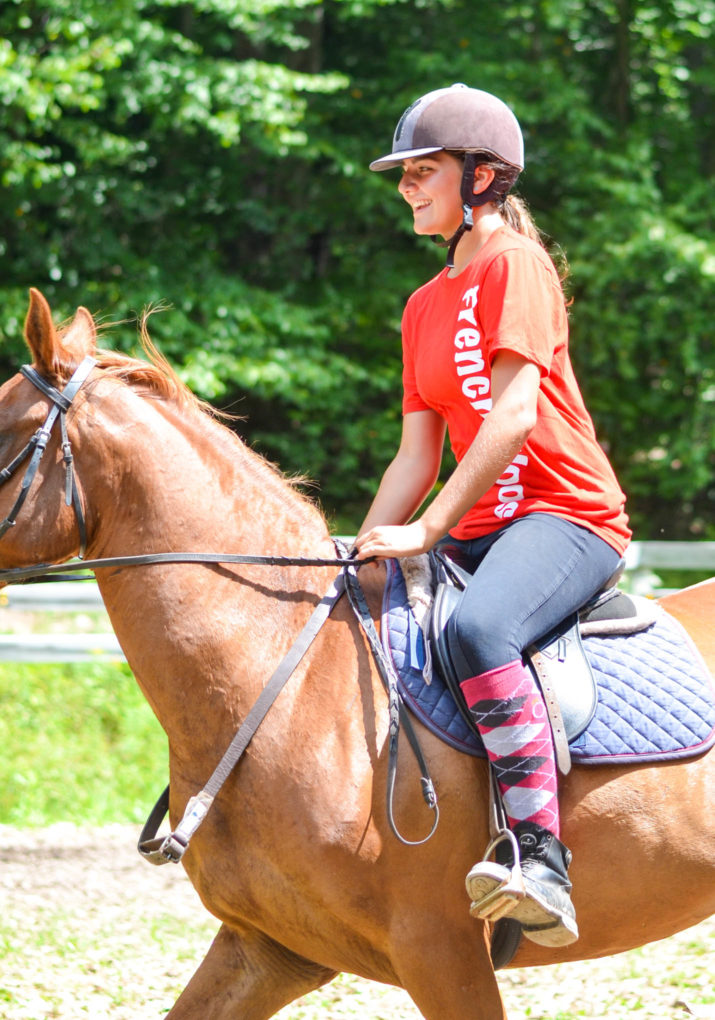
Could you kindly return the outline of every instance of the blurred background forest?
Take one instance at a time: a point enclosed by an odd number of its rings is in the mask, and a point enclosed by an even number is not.
[[[393,127],[404,107],[423,92],[459,81],[497,93],[513,107],[524,128],[528,166],[518,186],[543,231],[563,249],[570,264],[572,357],[599,435],[620,476],[638,539],[715,539],[715,203],[714,0],[102,0],[5,0],[0,11],[0,365],[3,379],[25,360],[21,329],[30,285],[41,288],[60,318],[82,304],[112,326],[101,342],[127,351],[137,348],[136,316],[149,304],[168,306],[149,323],[153,338],[196,394],[238,415],[238,433],[287,472],[308,476],[336,531],[355,529],[400,435],[400,314],[407,295],[442,266],[445,252],[415,238],[393,174],[370,174],[366,163],[389,148]]]

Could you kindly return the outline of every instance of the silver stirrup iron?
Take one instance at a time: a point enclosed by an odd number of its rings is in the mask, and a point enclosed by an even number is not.
[[[492,923],[510,914],[518,902],[525,897],[525,889],[520,861],[518,841],[510,830],[506,830],[489,843],[482,861],[488,861],[497,846],[506,840],[511,843],[514,856],[514,863],[511,869],[505,866],[497,865],[500,871],[504,871],[504,877],[496,887],[479,900],[471,902],[470,915]]]
[[[502,799],[494,771],[490,765],[490,832],[492,839],[485,851],[482,861],[488,861],[500,843],[507,842],[511,844],[514,864],[511,869],[501,865],[495,865],[504,876],[497,886],[480,899],[473,902],[470,908],[470,915],[493,923],[503,917],[509,915],[516,905],[526,895],[520,860],[520,848],[517,838],[508,826]]]

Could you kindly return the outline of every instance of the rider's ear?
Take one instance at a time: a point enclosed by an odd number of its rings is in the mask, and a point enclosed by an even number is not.
[[[480,165],[475,168],[473,190],[473,194],[481,194],[490,186],[494,179],[495,175],[494,169],[485,165]]]

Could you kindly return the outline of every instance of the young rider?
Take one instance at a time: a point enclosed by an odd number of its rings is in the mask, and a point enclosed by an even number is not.
[[[451,646],[460,665],[461,688],[496,773],[510,827],[519,843],[526,895],[510,911],[533,941],[554,947],[571,943],[578,935],[567,870],[571,854],[561,842],[553,745],[543,699],[522,658],[522,651],[594,595],[614,572],[630,538],[623,496],[584,405],[569,361],[567,312],[558,274],[523,203],[509,193],[524,165],[522,132],[512,111],[496,97],[461,84],[424,94],[404,112],[395,130],[392,152],[370,163],[371,170],[402,169],[398,190],[412,210],[415,233],[443,237],[450,250],[446,268],[410,297],[403,316],[403,430],[398,452],[386,470],[356,542],[359,557],[403,557],[425,553],[446,535],[475,572],[449,625]],[[473,914],[480,916],[480,902],[502,884],[510,873],[496,862],[481,861],[466,876]],[[415,517],[438,478],[446,430],[458,465],[429,506]]]

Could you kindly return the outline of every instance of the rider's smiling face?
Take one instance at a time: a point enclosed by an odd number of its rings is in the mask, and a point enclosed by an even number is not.
[[[460,195],[460,187],[463,169],[461,161],[449,153],[442,151],[425,156],[406,159],[402,165],[402,175],[398,187],[399,192],[413,209],[413,224],[415,233],[429,235],[437,234],[448,238],[458,229],[462,220],[462,207]]]

